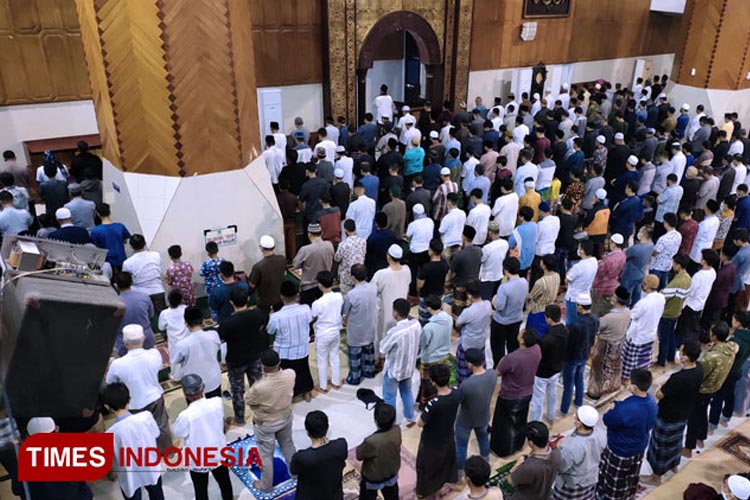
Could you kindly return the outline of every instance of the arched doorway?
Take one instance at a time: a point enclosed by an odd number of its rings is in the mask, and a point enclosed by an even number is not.
[[[381,84],[386,82],[395,101],[406,103],[414,107],[421,106],[426,98],[436,103],[442,102],[443,88],[443,62],[441,56],[440,44],[434,31],[428,22],[418,14],[407,11],[398,11],[386,15],[379,19],[366,36],[359,54],[357,69],[357,113],[360,123],[370,106]]]

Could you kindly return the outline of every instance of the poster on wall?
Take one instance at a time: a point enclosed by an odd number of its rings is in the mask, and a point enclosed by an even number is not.
[[[524,5],[523,18],[565,17],[570,16],[570,9],[572,0],[524,0]]]
[[[237,225],[231,225],[223,228],[211,229],[204,230],[205,243],[214,242],[220,247],[224,247],[237,244]]]

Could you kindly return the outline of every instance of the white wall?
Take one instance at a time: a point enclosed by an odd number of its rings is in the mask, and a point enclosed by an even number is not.
[[[10,106],[0,107],[0,149],[4,150],[9,149],[13,150],[19,158],[25,158],[22,142],[29,140],[81,135],[99,133],[92,99],[84,101]]]
[[[374,113],[372,107],[372,103],[374,99],[379,93],[380,86],[385,83],[389,89],[389,93],[395,101],[403,101],[404,93],[404,62],[402,58],[401,60],[382,60],[373,62],[373,67],[369,69],[366,76],[365,95],[365,100],[367,111]]]
[[[713,116],[717,123],[723,123],[723,115],[728,112],[737,112],[744,128],[750,121],[750,89],[737,91],[708,89],[694,87],[678,84],[670,84],[667,88],[667,93],[672,104],[677,108],[683,103],[691,104],[691,117],[699,103],[704,105],[706,115]]]
[[[637,59],[645,59],[650,60],[653,74],[670,74],[674,61],[674,54],[662,54],[647,56],[594,61],[587,61],[561,65],[548,65],[547,87],[554,92],[560,90],[551,88],[555,76],[559,74],[565,76],[570,75],[570,83],[589,81],[601,79],[630,86]],[[495,96],[506,97],[506,93],[502,91],[502,82],[512,82],[511,87],[519,98],[521,92],[530,90],[516,88],[519,80],[518,73],[529,68],[507,68],[505,69],[470,72],[469,77],[468,95],[471,102],[477,96],[481,96],[485,102],[492,103]]]
[[[259,87],[258,90],[269,89],[277,89],[281,90],[281,96],[283,121],[280,125],[284,131],[289,132],[294,128],[294,118],[298,116],[302,117],[306,126],[310,131],[314,131],[321,127],[324,123],[323,98],[323,90],[322,83],[310,84],[275,87]]]

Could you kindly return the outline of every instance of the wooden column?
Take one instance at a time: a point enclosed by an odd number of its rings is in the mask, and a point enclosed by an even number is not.
[[[240,0],[76,0],[82,38],[105,157],[124,171],[181,176],[223,171],[241,168],[258,153],[260,143],[249,1]]]

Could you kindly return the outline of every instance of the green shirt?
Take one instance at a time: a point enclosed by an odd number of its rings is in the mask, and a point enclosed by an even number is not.
[[[730,342],[719,342],[710,349],[701,360],[701,364],[703,371],[703,381],[699,391],[700,394],[711,394],[715,393],[720,389],[727,377],[732,367],[736,354],[739,349],[738,343]]]
[[[742,366],[750,354],[750,330],[746,329],[737,329],[729,340],[739,345],[739,349],[735,356],[734,362],[730,371],[734,375],[739,376],[742,370]]]
[[[666,299],[664,310],[662,317],[667,318],[677,318],[681,313],[684,299],[686,298],[691,284],[691,278],[685,270],[683,270],[674,276],[661,293]]]

